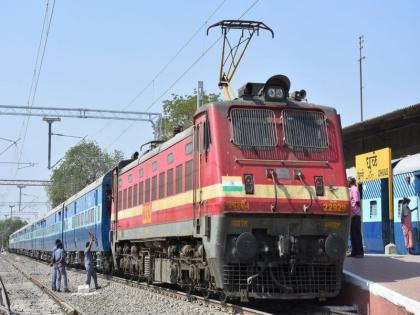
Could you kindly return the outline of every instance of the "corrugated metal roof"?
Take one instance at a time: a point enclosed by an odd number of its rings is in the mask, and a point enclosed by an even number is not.
[[[409,106],[387,113],[383,115],[379,116],[360,122],[344,127],[343,130],[344,133],[348,133],[357,130],[364,129],[368,129],[378,124],[392,120],[400,119],[404,119],[411,118],[416,116],[420,116],[420,103],[418,103],[413,105]]]

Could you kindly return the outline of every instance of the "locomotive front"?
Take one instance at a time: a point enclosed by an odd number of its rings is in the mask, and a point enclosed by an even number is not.
[[[230,102],[213,103],[199,110],[195,117],[196,145],[203,146],[198,139],[203,139],[204,149],[195,161],[199,175],[194,185],[199,191],[198,200],[194,200],[196,217],[203,220],[204,233],[203,243],[214,287],[221,288],[226,296],[243,299],[256,298],[291,299],[312,298],[322,299],[338,295],[340,288],[342,267],[345,254],[349,223],[349,207],[343,156],[340,119],[334,109],[310,104],[303,101],[306,94],[304,90],[289,94],[290,82],[287,77],[280,75],[270,78],[265,84],[249,83],[240,90],[238,99]]]

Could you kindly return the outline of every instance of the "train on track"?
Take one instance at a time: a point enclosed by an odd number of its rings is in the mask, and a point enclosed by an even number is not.
[[[287,299],[320,299],[336,296],[340,290],[342,269],[349,229],[349,204],[343,155],[340,118],[335,109],[306,102],[304,90],[290,93],[290,81],[285,75],[275,75],[264,83],[248,83],[240,89],[237,99],[210,103],[198,108],[194,116],[192,126],[163,143],[157,143],[143,155],[122,162],[99,179],[36,221],[22,228],[9,237],[11,250],[41,259],[49,259],[55,239],[63,239],[69,265],[82,264],[84,247],[90,231],[98,237],[94,249],[98,268],[106,272],[119,272],[153,282],[177,284],[190,290],[199,290],[206,296],[216,294],[222,299],[230,298],[245,301],[250,298]]]

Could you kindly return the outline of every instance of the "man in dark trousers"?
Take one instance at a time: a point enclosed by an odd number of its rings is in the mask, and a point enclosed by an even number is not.
[[[361,230],[361,217],[360,198],[360,194],[357,187],[355,178],[349,178],[349,191],[350,199],[351,221],[351,226],[350,233],[352,250],[350,256],[348,257],[363,258],[364,254],[362,237]]]
[[[51,261],[50,266],[53,267],[52,278],[52,290],[55,291],[56,291],[56,282],[58,270],[57,264],[55,262],[54,255],[57,248],[61,241],[60,239],[56,239],[54,248],[53,248],[51,256]]]
[[[55,263],[57,267],[58,272],[57,275],[57,279],[56,284],[57,292],[60,292],[61,280],[62,277],[63,279],[64,292],[71,292],[68,288],[67,273],[66,274],[65,263],[65,256],[63,248],[63,244],[60,242],[57,246],[57,248],[54,253],[54,257]]]
[[[84,251],[84,261],[87,274],[86,282],[86,285],[90,286],[91,278],[93,277],[94,282],[96,290],[100,288],[98,285],[96,272],[94,268],[94,264],[93,257],[91,251],[92,246],[96,240],[95,236],[91,233],[89,232],[90,237],[91,237],[90,241],[86,243],[86,247]]]

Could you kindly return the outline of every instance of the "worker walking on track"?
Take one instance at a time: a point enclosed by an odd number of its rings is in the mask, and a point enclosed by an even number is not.
[[[57,266],[58,271],[57,276],[56,286],[57,292],[61,292],[60,290],[61,282],[61,278],[63,278],[64,293],[65,292],[71,292],[68,288],[67,273],[66,274],[65,263],[65,256],[63,248],[63,244],[60,242],[57,246],[57,248],[54,253],[54,256],[55,262]]]
[[[56,239],[54,248],[53,248],[51,256],[51,262],[50,266],[53,267],[52,278],[52,290],[55,291],[56,291],[56,284],[58,269],[57,265],[55,262],[55,252],[58,246],[61,242],[61,240],[60,239]]]
[[[401,220],[405,246],[408,254],[411,254],[411,252],[414,248],[413,243],[413,229],[412,225],[411,212],[415,211],[418,207],[411,209],[409,207],[410,200],[407,196],[403,198],[401,213]]]
[[[95,236],[91,233],[89,232],[90,237],[91,237],[90,241],[86,243],[86,247],[84,251],[84,261],[87,274],[87,276],[85,284],[89,286],[90,286],[91,278],[93,278],[96,290],[100,288],[97,281],[97,275],[95,270],[94,267],[93,257],[91,251],[92,246],[96,240]]]

